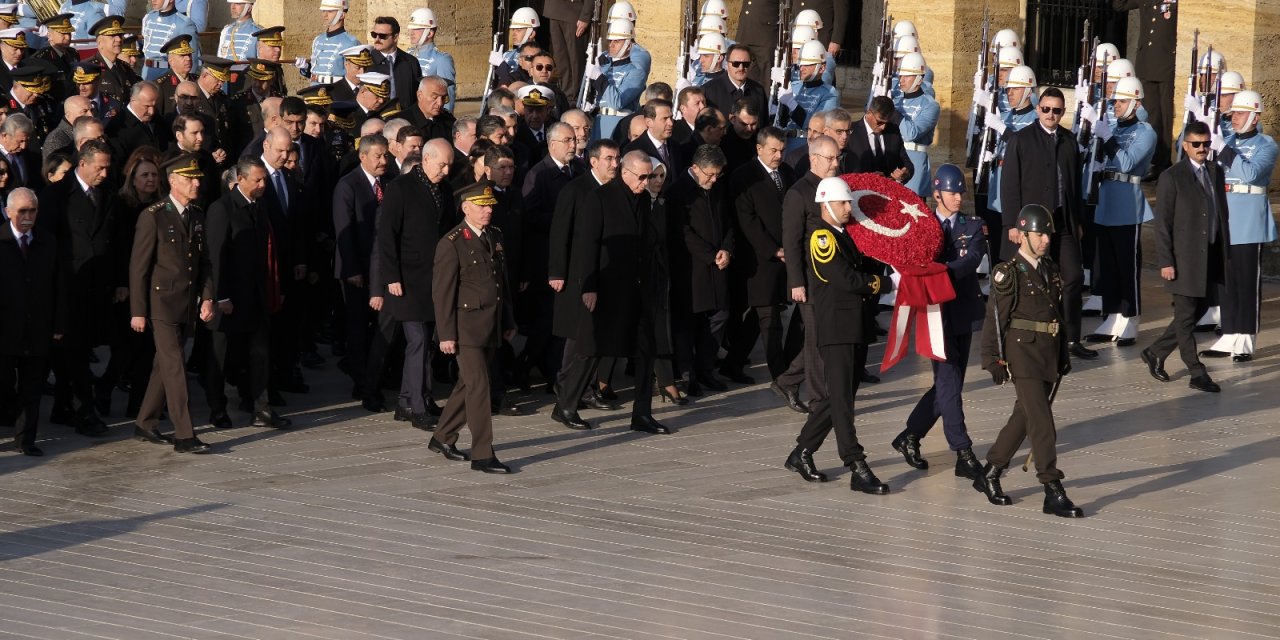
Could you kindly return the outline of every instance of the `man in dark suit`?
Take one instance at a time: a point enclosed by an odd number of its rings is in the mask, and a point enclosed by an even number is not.
[[[672,103],[666,100],[654,99],[646,103],[642,109],[642,115],[646,124],[646,133],[637,138],[623,148],[624,154],[634,150],[643,151],[646,155],[660,159],[667,168],[669,177],[667,185],[671,184],[679,176],[685,173],[689,166],[688,161],[680,156],[680,149],[671,140],[674,124]]]
[[[353,397],[361,399],[364,407],[371,412],[381,412],[386,410],[379,388],[381,369],[381,353],[371,352],[378,314],[370,308],[370,297],[383,295],[369,289],[370,268],[376,236],[376,214],[384,196],[384,186],[381,179],[386,167],[387,140],[379,134],[361,137],[358,150],[359,165],[338,181],[333,194],[333,211],[336,246],[334,275],[342,284],[345,311],[346,359],[341,366],[353,381]]]
[[[426,140],[441,138],[448,140],[452,139],[452,129],[455,118],[444,106],[448,100],[447,82],[439,76],[428,76],[421,79],[416,94],[416,102],[407,109],[405,117],[423,132]]]
[[[528,157],[524,159],[527,163],[520,168],[525,172],[530,165],[538,163],[546,155],[548,143],[547,136],[547,125],[554,121],[552,114],[553,96],[545,95],[540,86],[528,85],[521,88],[517,95],[523,108],[523,116],[517,126],[515,139],[517,143],[524,146],[528,151]]]
[[[216,162],[210,154],[202,149],[207,131],[205,127],[206,120],[193,115],[178,114],[171,123],[170,130],[174,143],[166,153],[165,157],[170,158],[189,153],[198,156],[201,170],[205,176],[202,180],[197,206],[207,207],[219,198],[225,187],[221,182]]]
[[[251,426],[289,428],[292,421],[276,414],[267,400],[268,373],[270,362],[270,326],[273,314],[277,313],[283,304],[283,276],[273,261],[278,240],[262,200],[267,184],[267,169],[259,158],[242,158],[236,163],[236,185],[212,205],[207,216],[211,287],[215,296],[217,312],[210,326],[212,333],[211,357],[204,370],[206,392],[211,414],[210,422],[216,427],[225,428],[233,426],[226,411],[225,374],[243,366],[239,387],[241,396],[253,411]]]
[[[510,273],[513,314],[518,322],[523,315],[519,302],[521,294],[529,288],[530,281],[524,268],[527,243],[524,233],[524,203],[520,191],[512,188],[517,171],[513,150],[506,146],[497,146],[486,149],[483,159],[485,178],[492,183],[495,202],[492,206],[490,225],[503,233],[503,248]],[[505,400],[506,381],[511,377],[515,361],[514,349],[509,341],[503,340],[490,367],[492,408],[493,413],[505,415],[522,415],[523,411],[516,405]]]
[[[1146,121],[1157,133],[1157,143],[1150,176],[1157,176],[1170,166],[1171,160],[1171,117],[1174,113],[1175,69],[1178,22],[1178,3],[1167,0],[1112,0],[1112,8],[1117,11],[1138,10],[1139,36],[1135,64],[1136,77],[1141,78],[1145,96],[1142,101],[1147,113]]]
[[[690,142],[694,135],[694,128],[698,114],[706,107],[706,101],[705,94],[702,88],[697,86],[688,86],[680,91],[676,103],[676,108],[680,118],[674,123],[671,140],[677,145],[683,148],[685,157],[691,157],[696,146],[690,147]]]
[[[35,150],[41,142],[35,136],[34,126],[30,119],[21,114],[10,114],[0,126],[0,153],[9,163],[9,188],[23,186],[35,189],[43,185],[42,165],[39,152]]]
[[[810,282],[816,326],[807,327],[815,331],[825,367],[827,397],[811,402],[811,411],[785,464],[787,469],[797,472],[807,481],[827,481],[826,476],[817,470],[812,457],[831,431],[835,431],[841,461],[851,469],[851,490],[872,494],[887,494],[890,488],[878,479],[867,464],[863,447],[859,444],[854,426],[854,403],[867,353],[865,346],[874,337],[861,306],[874,303],[874,297],[893,288],[890,280],[868,270],[864,264],[865,258],[844,230],[852,218],[852,193],[840,177],[825,178],[818,184],[815,198],[821,209],[821,220],[809,236],[806,259],[815,276]]]
[[[733,199],[733,212],[736,216],[739,240],[730,277],[745,279],[746,303],[749,308],[736,335],[730,336],[730,347],[721,371],[728,375],[745,376],[743,369],[758,338],[764,335],[766,363],[771,380],[776,380],[785,370],[788,364],[783,355],[783,330],[780,314],[789,300],[786,285],[786,253],[783,248],[782,220],[784,195],[795,181],[793,171],[782,162],[786,139],[785,132],[774,127],[766,127],[757,134],[756,162],[749,162],[738,169],[730,179],[728,193]]]
[[[1164,367],[1165,359],[1176,349],[1190,373],[1189,387],[1202,391],[1217,392],[1221,389],[1211,378],[1198,356],[1194,330],[1196,321],[1204,312],[1208,292],[1225,281],[1227,249],[1230,243],[1224,172],[1221,167],[1208,159],[1211,136],[1208,126],[1198,121],[1190,124],[1184,132],[1182,146],[1184,157],[1161,175],[1158,182],[1155,215],[1157,243],[1156,262],[1165,285],[1173,299],[1174,316],[1163,334],[1141,354],[1152,376],[1165,383],[1171,379]]]
[[[742,44],[735,44],[726,51],[727,71],[717,76],[702,86],[707,105],[726,111],[734,109],[739,100],[746,100],[753,104],[759,114],[768,114],[768,93],[761,83],[748,77],[749,71],[754,65],[754,57],[750,48]]]
[[[71,269],[68,296],[70,319],[65,338],[55,347],[53,367],[57,380],[52,422],[73,425],[78,433],[94,437],[107,435],[108,429],[95,410],[90,357],[93,348],[107,341],[106,325],[101,319],[110,316],[111,303],[125,299],[128,290],[117,279],[115,267],[116,236],[112,191],[105,184],[112,162],[110,151],[104,142],[87,141],[77,155],[75,171],[45,188],[41,195],[44,209],[41,226],[57,232],[64,260],[69,260]],[[73,408],[73,396],[79,407]]]
[[[397,419],[407,420],[413,427],[429,431],[435,429],[435,419],[428,410],[430,379],[424,376],[434,350],[430,342],[435,329],[435,318],[432,305],[432,268],[439,239],[452,227],[453,218],[451,193],[444,184],[452,148],[448,142],[439,139],[429,142],[423,149],[420,164],[388,185],[380,211],[377,227],[378,252],[381,262],[380,277],[386,284],[382,312],[401,324],[406,344],[399,399],[395,410]]]
[[[280,275],[284,304],[276,310],[272,319],[270,379],[268,385],[268,395],[277,405],[282,399],[278,392],[307,393],[309,388],[294,369],[298,361],[299,329],[303,321],[304,299],[296,295],[308,273],[308,241],[314,234],[313,211],[306,208],[310,200],[305,197],[294,173],[284,167],[285,161],[294,141],[285,127],[277,126],[267,131],[259,157],[267,170],[266,185],[261,203],[271,222],[275,268]]]
[[[1008,229],[1005,248],[1001,255],[1013,255],[1017,250],[1021,239],[1015,225],[1017,215],[1026,204],[1039,204],[1053,213],[1055,233],[1051,247],[1051,255],[1061,270],[1066,312],[1064,332],[1068,340],[1070,356],[1085,359],[1094,359],[1099,354],[1081,343],[1083,268],[1080,240],[1082,225],[1086,224],[1080,186],[1080,163],[1077,143],[1071,132],[1060,126],[1065,103],[1062,92],[1053,86],[1041,93],[1037,111],[1038,125],[1031,125],[1007,136],[1007,145],[1001,168],[1001,208],[1004,213],[1003,226]]]
[[[127,159],[136,148],[143,146],[151,146],[161,151],[166,150],[170,139],[169,130],[160,124],[157,117],[158,109],[159,91],[155,84],[148,81],[140,81],[131,88],[129,103],[107,126],[105,133],[113,148],[113,157]]]
[[[417,57],[398,48],[398,39],[401,27],[395,17],[379,16],[374,19],[370,34],[373,47],[376,51],[374,70],[391,76],[392,88],[391,100],[399,103],[403,109],[408,109],[414,102],[414,94],[422,75],[421,65]]]
[[[550,43],[556,66],[561,70],[562,86],[567,94],[576,100],[583,71],[586,44],[584,40],[590,21],[593,17],[593,8],[596,4],[591,0],[544,0],[542,15],[550,24]],[[595,16],[599,19],[605,16]]]
[[[66,263],[61,257],[56,231],[45,225],[43,229],[36,227],[39,213],[36,195],[30,189],[16,188],[7,197],[5,230],[0,233],[0,298],[5,301],[6,309],[0,318],[0,394],[12,397],[15,381],[17,386],[16,407],[23,414],[14,437],[17,449],[27,456],[40,456],[44,453],[35,445],[44,380],[47,374],[49,350],[63,338],[69,320]],[[1,416],[7,422],[12,422],[15,415]]]
[[[464,220],[439,241],[435,251],[431,292],[440,347],[443,353],[458,356],[459,378],[445,407],[438,430],[428,443],[428,448],[450,460],[460,461],[468,458],[456,448],[458,433],[465,424],[471,433],[472,447],[470,452],[471,468],[487,473],[510,473],[511,469],[498,460],[492,448],[492,424],[489,365],[498,346],[515,335],[515,324],[509,297],[510,287],[501,231],[489,225],[494,199],[492,185],[484,179],[465,187],[459,194]],[[445,150],[440,150],[438,162],[445,163]],[[467,277],[462,276],[463,267],[468,270]]]
[[[766,124],[764,120],[768,111],[760,111],[754,101],[743,99],[732,105],[727,113],[729,124],[718,144],[730,161],[726,168],[731,174],[755,156],[755,147],[756,135],[760,127]],[[708,140],[708,143],[717,144]]]
[[[196,156],[188,155],[168,161],[163,168],[169,183],[169,197],[147,208],[139,215],[130,262],[129,293],[132,330],[142,333],[151,323],[156,349],[155,365],[136,422],[135,435],[138,439],[159,444],[172,442],[177,453],[209,453],[210,447],[195,436],[189,409],[189,393],[182,348],[197,318],[207,323],[213,316],[213,292],[209,279],[210,268],[206,245],[204,212],[194,205],[202,176]],[[174,436],[162,435],[156,430],[162,410],[166,409],[175,429]]]
[[[873,99],[862,120],[852,127],[845,147],[847,171],[876,173],[904,184],[910,179],[914,172],[913,164],[906,152],[901,133],[892,120],[896,112],[892,100],[883,96],[878,96]]]
[[[966,185],[963,171],[955,165],[945,164],[938,167],[933,182],[934,198],[937,203],[935,214],[943,229],[943,243],[935,261],[945,264],[957,298],[941,305],[944,361],[932,360],[933,384],[919,400],[906,422],[906,428],[892,441],[892,446],[902,454],[909,465],[918,469],[928,469],[928,462],[920,455],[920,442],[941,417],[948,446],[957,454],[955,476],[976,480],[981,476],[981,465],[972,451],[972,442],[967,432],[961,397],[973,333],[981,330],[985,313],[982,294],[976,271],[988,250],[982,219],[960,213]]]

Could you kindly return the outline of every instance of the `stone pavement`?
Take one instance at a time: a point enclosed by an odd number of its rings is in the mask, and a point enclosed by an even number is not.
[[[780,467],[802,420],[760,385],[702,398],[679,410],[659,408],[658,418],[680,429],[668,437],[628,432],[625,413],[584,412],[600,429],[573,433],[549,421],[544,393],[523,396],[539,413],[496,422],[498,454],[520,471],[508,477],[482,475],[426,451],[427,435],[348,403],[325,404],[347,390],[332,367],[313,378],[313,394],[289,397],[295,432],[243,428],[203,434],[218,454],[186,457],[123,437],[90,443],[60,427],[46,427],[43,460],[0,452],[0,638],[232,639],[639,638],[1280,638],[1280,432],[1277,396],[1280,289],[1268,286],[1259,357],[1251,364],[1209,363],[1224,392],[1215,396],[1189,390],[1181,366],[1171,362],[1172,384],[1152,381],[1133,349],[1103,348],[1098,362],[1077,364],[1058,398],[1060,466],[1067,472],[1066,488],[1089,517],[1073,522],[1040,514],[1041,493],[1032,475],[1013,469],[1004,483],[1016,504],[999,509],[952,473],[952,459],[939,430],[924,442],[931,470],[912,471],[888,446],[925,382],[928,364],[914,355],[858,395],[859,433],[875,470],[893,489],[887,497],[851,493],[830,444],[816,458],[835,481],[811,486]],[[966,397],[970,431],[982,456],[1010,409],[1013,389],[992,387],[985,373],[973,367]],[[1142,344],[1150,341],[1168,319],[1167,298],[1149,286]]]

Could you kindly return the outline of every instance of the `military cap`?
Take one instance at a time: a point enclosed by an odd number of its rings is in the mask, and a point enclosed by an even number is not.
[[[278,66],[275,62],[263,59],[253,58],[248,61],[247,74],[251,79],[262,81],[275,79],[278,73]]]
[[[328,121],[341,129],[352,129],[357,125],[353,115],[358,105],[351,101],[333,102],[329,107]]]
[[[373,48],[369,45],[357,45],[343,50],[340,53],[346,61],[365,69],[373,67],[376,63],[372,55]]]
[[[123,16],[113,15],[104,17],[92,25],[89,30],[90,34],[96,37],[103,36],[125,35],[127,33],[124,27],[125,20]]]
[[[34,60],[11,71],[10,74],[15,84],[20,86],[34,94],[43,94],[52,89],[52,76],[57,74],[56,67],[41,65],[39,60]]]
[[[60,13],[46,18],[38,23],[52,31],[66,34],[74,33],[74,27],[70,21],[74,14],[66,13]]]
[[[362,86],[368,88],[374,95],[384,99],[389,98],[391,94],[391,77],[387,74],[376,72],[368,72],[359,74],[358,78]]]
[[[28,44],[26,38],[26,30],[17,28],[11,28],[0,31],[0,42],[13,47],[26,50]]]
[[[252,36],[258,39],[258,42],[269,46],[284,47],[284,41],[281,33],[287,29],[282,26],[275,26],[262,29],[253,33]]]
[[[236,63],[228,59],[216,56],[206,55],[202,55],[201,62],[202,60],[203,69],[208,71],[214,78],[221,82],[228,82],[230,79],[230,67]]]
[[[551,106],[554,93],[552,90],[544,86],[534,84],[521,87],[517,92],[517,98],[520,99],[524,106],[537,108]]]
[[[97,81],[101,75],[102,69],[97,65],[85,62],[78,63],[72,73],[72,82],[76,84],[88,84]]]
[[[20,19],[18,15],[18,5],[15,3],[7,3],[3,4],[0,4],[0,24],[16,25]]]
[[[195,51],[191,44],[192,36],[188,34],[183,34],[175,37],[167,41],[161,48],[161,52],[170,55],[192,55]]]
[[[334,103],[328,85],[319,84],[309,86],[298,91],[297,95],[302,98],[307,105],[328,106]]]
[[[120,56],[134,56],[141,57],[143,54],[141,50],[141,46],[138,35],[125,35],[122,42]]]
[[[198,155],[192,153],[183,153],[165,163],[162,168],[166,175],[175,174],[189,178],[203,178],[204,174],[199,165]]]
[[[483,179],[464,187],[455,192],[455,198],[460,202],[470,202],[473,204],[481,206],[491,206],[497,204],[497,200],[494,195],[493,187],[493,183],[487,179]]]

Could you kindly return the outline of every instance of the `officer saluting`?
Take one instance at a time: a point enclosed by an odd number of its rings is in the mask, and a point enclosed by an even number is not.
[[[458,380],[441,415],[438,428],[428,444],[430,450],[454,461],[466,460],[468,456],[455,448],[458,433],[465,424],[472,434],[471,469],[489,473],[510,473],[511,469],[497,459],[492,448],[492,418],[488,367],[502,341],[511,339],[515,332],[514,314],[508,296],[510,291],[502,233],[498,228],[489,226],[493,205],[497,203],[490,180],[481,180],[456,193],[465,219],[437,243],[433,270],[432,293],[440,351],[446,354],[456,355],[459,369]]]
[[[1013,501],[1001,490],[1000,477],[1025,438],[1029,435],[1038,478],[1044,484],[1046,495],[1042,511],[1064,517],[1083,517],[1083,512],[1071,502],[1061,484],[1064,474],[1056,468],[1056,432],[1050,404],[1060,379],[1071,370],[1063,324],[1065,320],[1062,277],[1058,267],[1047,255],[1054,230],[1052,213],[1042,205],[1030,204],[1022,208],[1016,218],[1016,228],[1020,233],[1020,247],[1013,258],[997,266],[992,275],[992,287],[982,345],[983,368],[989,371],[997,385],[1013,380],[1017,396],[1012,414],[988,452],[982,475],[974,481],[974,488],[986,494],[991,504],[1008,505]]]
[[[865,259],[845,230],[852,217],[852,195],[847,184],[840,178],[830,177],[822,180],[817,187],[814,201],[822,204],[822,223],[810,234],[808,262],[815,276],[810,281],[818,344],[821,349],[828,395],[811,403],[810,413],[785,466],[809,481],[826,481],[828,477],[816,470],[812,456],[833,428],[836,433],[838,451],[843,463],[851,468],[851,489],[872,494],[887,494],[890,488],[877,478],[866,463],[866,456],[854,430],[854,399],[865,364],[867,350],[858,346],[868,344],[874,336],[873,326],[864,326],[862,306],[873,303],[871,297],[891,290],[893,282],[869,271],[880,264]]]

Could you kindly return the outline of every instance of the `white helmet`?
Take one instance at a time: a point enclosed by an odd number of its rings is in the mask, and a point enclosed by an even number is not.
[[[423,7],[414,10],[411,14],[408,23],[408,28],[413,29],[436,29],[438,25],[435,13],[432,9]]]
[[[633,23],[636,22],[636,14],[634,9],[630,3],[625,0],[621,0],[613,5],[610,9],[608,17],[609,22],[616,20],[627,20]]]
[[[717,16],[727,20],[728,14],[726,5],[724,0],[706,0],[700,11],[700,17],[711,16]]]
[[[717,33],[703,34],[698,40],[696,50],[698,55],[710,54],[719,55],[724,55],[727,49],[727,44],[725,38],[721,35]]]
[[[824,26],[821,16],[817,11],[810,9],[806,9],[799,12],[794,19],[794,26],[808,26],[816,30],[821,30]]]
[[[1211,53],[1207,52],[1201,59],[1198,65],[1198,71],[1203,72],[1216,73],[1224,71],[1224,59],[1221,53],[1217,51],[1212,51]]]
[[[540,27],[540,19],[538,15],[532,8],[526,7],[520,7],[512,15],[509,29],[536,28]]]
[[[1118,82],[1121,78],[1136,77],[1134,66],[1128,59],[1120,58],[1111,62],[1106,66],[1107,82]]]
[[[990,45],[992,49],[997,49],[1013,47],[1021,49],[1021,42],[1019,36],[1011,29],[1004,29],[997,32],[992,40]]]
[[[1023,55],[1019,48],[1010,46],[1001,48],[998,55],[998,63],[1000,68],[1011,68],[1024,65]]]
[[[617,19],[609,22],[606,40],[632,40],[634,37],[634,23],[624,19]]]
[[[801,65],[812,65],[825,63],[827,49],[823,44],[815,39],[804,44],[801,48],[800,54],[796,60],[796,64]]]
[[[909,53],[920,53],[921,49],[917,38],[913,36],[903,36],[894,43],[893,54],[895,58],[901,58]]]
[[[915,26],[911,21],[903,20],[896,23],[893,28],[893,34],[895,38],[906,36],[919,37]]]
[[[1239,72],[1233,71],[1226,71],[1220,75],[1221,85],[1221,94],[1228,95],[1236,94],[1245,90],[1245,82],[1243,76]]]
[[[813,28],[804,26],[799,26],[792,29],[791,40],[791,47],[796,48],[802,47],[806,43],[817,39],[817,33]]]
[[[925,60],[922,54],[913,52],[904,55],[898,65],[897,71],[899,76],[921,76],[925,75]]]
[[[1035,87],[1037,83],[1035,73],[1029,66],[1022,65],[1012,68],[1007,78],[1005,87],[1014,87],[1031,88]]]
[[[321,0],[320,5],[320,10],[323,11],[333,10],[342,11],[346,11],[348,7],[346,0]]]
[[[1128,76],[1120,79],[1117,83],[1112,97],[1116,100],[1141,100],[1145,97],[1141,81],[1137,78],[1132,76]]]
[[[1263,113],[1263,103],[1258,92],[1250,90],[1243,90],[1235,94],[1234,101],[1230,109],[1231,113],[1240,111],[1258,114]]]
[[[815,198],[814,202],[819,203],[846,201],[853,201],[853,195],[848,185],[842,178],[836,177],[829,177],[821,180],[815,192]]]
[[[712,33],[723,35],[727,35],[727,25],[725,19],[714,15],[700,17],[698,28],[698,33],[701,35]]]
[[[1094,56],[1098,64],[1102,65],[1121,58],[1118,48],[1112,43],[1102,42],[1095,49]]]

